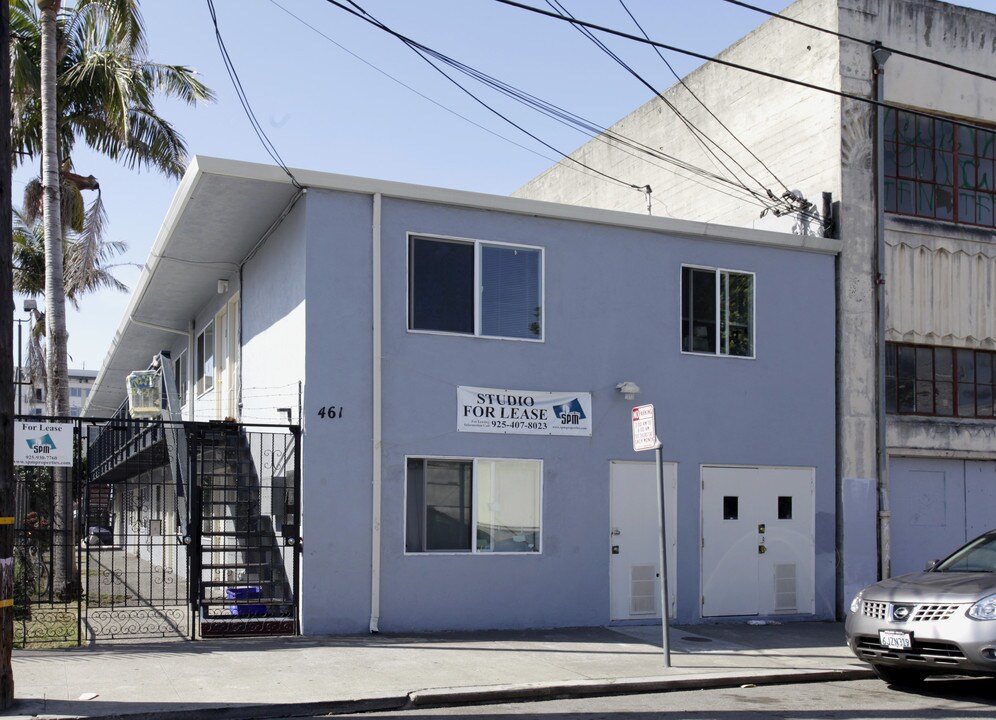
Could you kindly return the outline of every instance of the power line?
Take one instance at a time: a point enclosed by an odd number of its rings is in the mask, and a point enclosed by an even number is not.
[[[441,109],[470,124],[504,141],[550,162],[558,161],[493,130],[484,126],[446,106],[395,77],[347,48],[274,0],[269,0],[272,4],[309,29],[341,50],[397,84]],[[586,168],[573,165],[564,165],[566,169],[586,175],[595,173],[586,173]],[[729,195],[729,194],[717,188],[710,188],[714,191]],[[685,178],[690,181],[702,184],[694,178]],[[589,135],[590,139],[597,136]]]
[[[869,98],[811,83],[699,53],[645,38],[604,26],[569,17],[511,0],[492,0],[495,2],[565,22],[581,25],[588,28],[633,41],[682,54],[716,64],[754,74],[774,80],[791,84],[824,93],[885,109],[896,109],[892,105]],[[991,129],[971,123],[950,119],[953,125],[987,131]]]
[[[777,182],[782,186],[783,190],[788,191],[788,186],[770,169],[766,163],[752,151],[739,138],[694,92],[677,73],[658,48],[654,47],[655,52],[678,82],[685,90],[736,142],[760,164],[772,177]],[[650,39],[649,35],[628,8],[624,0],[619,0],[620,4],[646,39]]]
[[[820,32],[865,45],[873,48],[878,47],[887,50],[893,54],[909,58],[992,81],[996,81],[996,76],[962,67],[942,61],[925,57],[909,52],[877,44],[877,41],[863,39],[841,33],[793,18],[738,0],[722,0],[728,3],[739,6]]]
[[[715,161],[740,185],[746,190],[750,190],[737,176],[712,150],[705,142],[703,138],[708,139],[704,134],[665,97],[633,68],[588,29],[575,25],[575,29],[585,36],[603,52],[629,73],[664,103],[686,127],[707,154],[711,155]],[[547,0],[547,4],[569,16],[573,16],[558,0]],[[748,173],[746,174],[759,185],[762,183]]]
[[[763,209],[762,215],[770,210],[782,215],[786,202],[777,198],[769,191],[765,194],[753,191],[745,187],[625,137],[518,89],[407,37],[380,22],[352,0],[346,0],[356,9],[351,9],[334,0],[326,1],[401,40],[448,80],[480,104],[529,136],[590,173],[642,192],[648,190],[646,185],[640,186],[623,181],[567,155],[539,138],[490,106],[432,62],[431,57],[473,78],[499,92],[564,124],[570,125],[584,133],[590,138],[608,144],[609,138],[623,146],[673,164],[713,182],[730,184],[733,188],[748,193],[750,200]],[[796,208],[802,212],[809,213],[808,208]],[[774,203],[774,207],[764,199],[769,197]]]
[[[380,74],[441,109],[498,138],[551,162],[557,161],[480,124],[471,119],[440,103],[397,78],[352,51],[283,6],[275,0],[268,0],[276,7],[321,37],[352,57]]]
[[[624,186],[643,191],[646,186],[642,186],[627,182],[587,165],[543,140],[479,98],[425,56],[429,55],[459,70],[462,64],[393,30],[379,21],[352,0],[345,0],[356,9],[351,9],[336,0],[325,1],[375,26],[400,40],[439,73],[475,101],[494,114],[523,133],[569,161],[605,178]],[[467,66],[462,66],[473,72],[478,72]]]
[[[220,31],[217,15],[213,0],[206,0],[214,27],[216,39],[223,62],[235,89],[237,95],[254,131],[267,153],[289,177],[294,186],[299,189],[303,188],[285,163],[274,145],[263,130],[252,109],[233,63],[229,55]]]
[[[760,196],[748,187],[713,150],[706,142],[706,139],[722,152],[753,181],[759,186],[763,188],[763,184],[695,125],[669,100],[656,88],[598,38],[589,29],[574,25],[576,29],[648,89],[665,104],[685,126],[707,154],[711,156],[716,163],[731,176],[736,183],[753,195]],[[551,7],[569,16],[574,17],[558,0],[546,0]]]

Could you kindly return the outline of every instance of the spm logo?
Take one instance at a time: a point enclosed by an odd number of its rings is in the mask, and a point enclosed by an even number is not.
[[[580,425],[581,420],[586,418],[583,408],[577,397],[568,403],[554,406],[554,415],[560,419],[560,424],[566,426],[575,425]]]
[[[39,438],[30,438],[26,440],[28,446],[34,454],[48,454],[57,448],[50,434],[47,433]]]

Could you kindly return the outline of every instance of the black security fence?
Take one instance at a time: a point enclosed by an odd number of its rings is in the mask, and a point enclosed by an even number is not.
[[[299,542],[299,434],[296,427],[138,420],[42,419],[31,417],[31,423],[71,424],[74,448],[72,467],[16,466],[15,551],[12,570],[15,593],[15,643],[21,647],[66,646],[120,639],[184,638],[296,633]]]
[[[187,431],[182,424],[132,420],[115,420],[102,424],[85,426],[88,472],[81,499],[84,521],[81,526],[80,556],[85,603],[83,621],[87,638],[95,640],[126,638],[193,638],[190,603],[188,547],[181,542],[183,536],[182,513],[185,486],[172,452]]]
[[[17,647],[40,647],[78,645],[81,641],[79,617],[81,609],[78,560],[75,548],[74,500],[79,491],[78,477],[74,467],[15,466],[14,551],[12,566],[14,642]]]

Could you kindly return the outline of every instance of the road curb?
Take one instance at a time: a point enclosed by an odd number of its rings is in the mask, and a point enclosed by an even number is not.
[[[859,668],[829,670],[784,670],[700,674],[672,677],[632,678],[504,685],[463,688],[444,688],[415,691],[409,694],[410,708],[420,708],[588,697],[665,692],[679,690],[739,687],[743,685],[768,685],[856,680],[875,678],[871,669]]]
[[[371,712],[403,710],[410,706],[409,695],[376,698],[289,703],[241,705],[212,705],[206,702],[203,707],[160,711],[138,710],[113,714],[81,715],[52,714],[44,712],[40,701],[31,701],[21,706],[15,705],[13,709],[14,715],[4,715],[4,720],[88,720],[95,718],[107,720],[256,720]]]

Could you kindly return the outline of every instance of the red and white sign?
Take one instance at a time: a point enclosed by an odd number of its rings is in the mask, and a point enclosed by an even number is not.
[[[632,411],[632,424],[633,448],[636,452],[656,449],[659,444],[656,432],[654,409],[652,404],[634,407]]]

